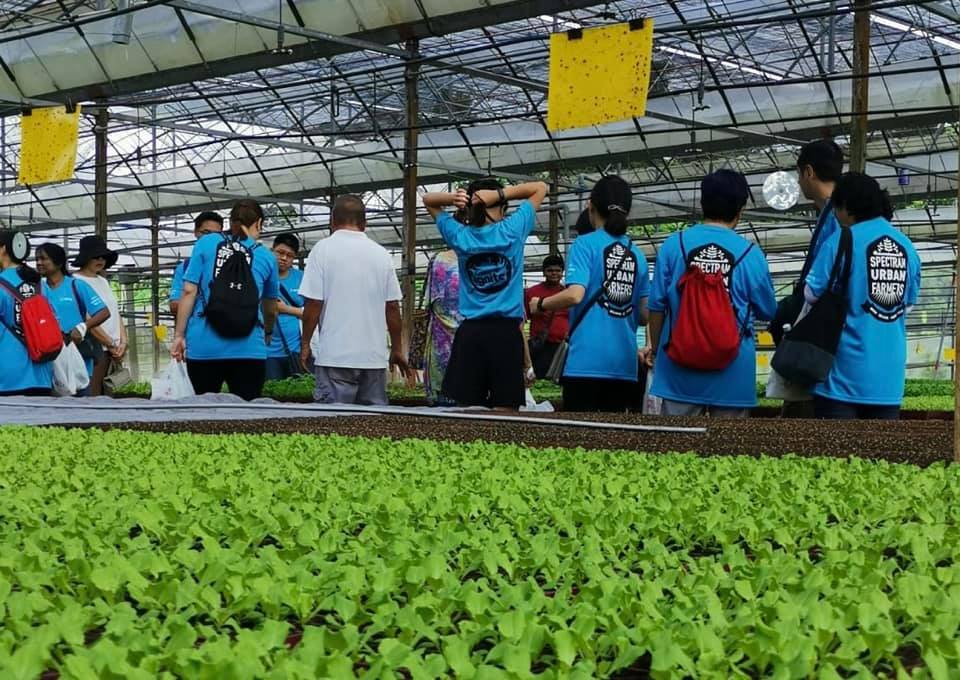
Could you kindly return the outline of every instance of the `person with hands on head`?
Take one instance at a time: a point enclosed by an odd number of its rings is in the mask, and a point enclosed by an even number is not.
[[[225,382],[230,392],[248,401],[260,397],[265,380],[267,349],[271,342],[277,315],[279,292],[279,276],[277,263],[271,252],[258,243],[262,233],[264,216],[261,206],[251,198],[236,202],[231,210],[229,235],[216,233],[203,236],[194,247],[184,278],[184,286],[178,309],[175,336],[171,349],[172,359],[186,362],[189,376],[196,394],[219,393]],[[249,323],[243,323],[243,332],[224,335],[221,315],[211,320],[209,312],[216,310],[222,314],[220,301],[215,298],[219,277],[229,272],[250,273],[256,288],[256,309],[250,309]],[[238,294],[250,295],[249,291],[235,291],[237,284],[220,279],[219,284],[228,284],[230,289]],[[232,261],[234,257],[242,257],[248,268],[243,270],[242,261]],[[240,269],[229,267],[234,262],[241,264]]]
[[[426,193],[422,202],[434,220],[445,242],[457,254],[460,273],[460,312],[464,320],[457,330],[442,390],[445,395],[464,406],[484,406],[500,409],[517,409],[525,403],[525,385],[533,374],[522,329],[524,319],[523,286],[524,246],[536,225],[536,213],[549,190],[544,182],[532,182],[505,187],[495,178],[473,181],[465,191]],[[508,215],[509,201],[520,201],[517,209]],[[451,206],[459,212],[458,219],[443,210]]]
[[[194,221],[194,234],[197,241],[209,234],[222,232],[224,221],[220,214],[210,211],[206,211],[198,214]],[[189,265],[190,258],[188,257],[176,265],[171,285],[168,304],[171,312],[176,316],[183,287],[183,277]]]
[[[627,234],[627,219],[632,203],[632,194],[628,183],[618,176],[606,176],[597,182],[590,195],[588,212],[595,231],[582,234],[569,246],[566,276],[567,289],[548,297],[534,297],[529,300],[530,314],[543,314],[572,308],[568,338],[569,348],[562,379],[564,411],[626,411],[635,406],[638,378],[638,365],[636,341],[637,328],[647,322],[646,302],[649,290],[649,271],[645,256],[632,242]]]
[[[319,324],[317,351],[313,359],[316,382],[314,397],[317,402],[371,405],[387,405],[387,368],[394,367],[404,374],[408,371],[407,357],[402,344],[401,291],[390,253],[366,234],[366,208],[358,196],[342,195],[335,200],[331,216],[331,235],[317,243],[310,253],[299,291],[305,302],[303,309],[300,358],[305,367],[309,365],[312,337]],[[389,332],[390,348],[385,342]]]
[[[110,316],[110,310],[89,284],[70,276],[66,268],[67,256],[63,248],[54,243],[44,243],[36,248],[37,271],[44,277],[43,292],[50,302],[65,337],[65,342],[74,342],[84,360],[89,377],[93,375],[95,360],[104,355],[103,344],[109,343],[109,337],[99,328]],[[89,390],[88,386],[76,396],[85,396]]]
[[[83,237],[80,241],[78,255],[71,264],[77,269],[73,276],[76,280],[87,283],[107,306],[110,314],[106,320],[90,332],[95,339],[99,340],[105,349],[104,354],[95,360],[94,369],[90,382],[89,391],[90,396],[99,396],[103,394],[103,383],[113,360],[120,361],[126,356],[128,340],[126,328],[121,319],[118,300],[103,272],[115,265],[118,259],[118,254],[108,248],[106,243],[97,235]]]

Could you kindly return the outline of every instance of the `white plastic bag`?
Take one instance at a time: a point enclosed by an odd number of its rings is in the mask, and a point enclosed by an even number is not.
[[[531,390],[527,387],[525,395],[525,405],[519,409],[520,411],[531,412],[553,412],[554,410],[553,405],[548,401],[544,401],[538,404],[534,398]]]
[[[187,372],[187,368],[185,363],[174,360],[160,374],[151,380],[151,400],[176,400],[196,395]]]
[[[660,415],[662,408],[662,399],[652,394],[650,390],[653,382],[653,369],[647,371],[646,388],[644,395],[644,401],[642,411],[642,415]]]
[[[74,342],[68,342],[53,363],[53,369],[54,377],[52,391],[55,396],[71,396],[84,389],[89,385],[89,378],[84,361]]]
[[[795,402],[808,401],[812,399],[810,391],[787,380],[771,368],[766,387],[766,397],[772,399],[782,399],[786,401]]]

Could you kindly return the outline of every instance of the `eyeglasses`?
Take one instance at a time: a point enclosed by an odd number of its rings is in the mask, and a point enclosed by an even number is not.
[[[281,250],[275,249],[271,252],[273,252],[276,258],[281,259],[292,259],[291,260],[296,258],[296,254],[288,250]]]

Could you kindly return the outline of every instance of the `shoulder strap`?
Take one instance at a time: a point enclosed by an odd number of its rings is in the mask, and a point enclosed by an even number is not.
[[[25,299],[16,288],[3,278],[0,278],[0,285],[5,289],[18,301],[22,303]]]
[[[572,336],[582,321],[604,293],[606,288],[613,280],[620,271],[622,266],[631,250],[632,243],[628,241],[627,248],[627,252],[609,277],[604,280],[599,288],[584,308],[583,313],[577,317],[570,326],[567,336],[568,340]]]
[[[848,286],[852,265],[852,233],[850,228],[841,228],[840,235],[840,243],[828,283],[828,290],[833,290],[838,287],[839,292],[845,292]]]
[[[688,264],[687,259],[687,253],[684,245],[683,238],[683,229],[678,233],[679,239],[679,243],[684,266],[685,268]]]
[[[284,297],[286,303],[293,307],[299,306],[293,301],[292,297],[285,287],[282,281],[279,285],[279,289],[282,297]]]
[[[742,254],[733,264],[730,271],[732,275],[734,267],[735,268],[744,260],[754,247],[755,243],[749,243],[748,247]]]
[[[86,307],[79,292],[76,279],[71,278],[71,282],[72,288],[77,306],[80,313],[82,322],[86,322],[87,312]]]
[[[9,292],[17,301],[22,303],[25,299],[16,288],[0,276],[0,286]],[[26,341],[21,331],[14,325],[7,324],[5,321],[2,321],[3,326],[7,328],[11,334],[26,346]]]

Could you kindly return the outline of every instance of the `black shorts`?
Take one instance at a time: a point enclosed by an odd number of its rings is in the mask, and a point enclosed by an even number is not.
[[[442,388],[443,394],[463,406],[480,406],[510,408],[518,408],[525,403],[523,337],[521,333],[519,320],[504,318],[465,319],[456,332]]]
[[[615,412],[638,411],[638,390],[642,390],[646,386],[633,381],[621,380],[565,377],[562,381],[563,411],[572,412]]]

